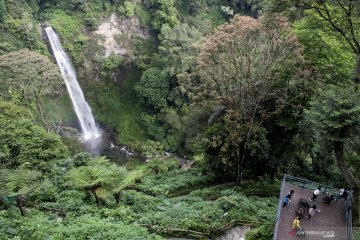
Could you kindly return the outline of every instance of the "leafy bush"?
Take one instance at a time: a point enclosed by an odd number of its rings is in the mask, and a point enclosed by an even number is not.
[[[148,172],[157,174],[160,173],[164,173],[171,170],[175,170],[178,169],[179,163],[177,159],[172,157],[168,158],[169,157],[157,157],[149,160],[145,166],[145,170],[146,168],[148,171]]]
[[[139,4],[135,4],[134,10],[135,14],[139,17],[141,27],[145,27],[149,25],[150,23],[150,18],[149,14],[146,10],[143,5]]]
[[[128,1],[124,1],[122,5],[119,8],[119,13],[122,15],[124,15],[128,17],[132,17],[134,14],[135,8],[135,4],[132,2]]]
[[[166,107],[167,103],[166,98],[168,94],[170,84],[164,73],[158,68],[148,68],[143,74],[139,83],[135,86],[135,90],[140,98],[142,98],[146,104],[158,110]]]
[[[62,40],[62,44],[65,49],[69,51],[73,58],[75,66],[81,64],[83,61],[81,54],[81,51],[87,46],[88,38],[85,34],[84,36],[80,18],[72,15],[70,15],[58,9],[51,14],[50,19],[51,26],[59,33]]]
[[[274,224],[272,223],[267,223],[246,233],[246,239],[249,240],[268,240],[273,238]]]
[[[147,193],[154,194],[165,194],[174,193],[182,189],[197,186],[202,186],[210,183],[213,179],[207,176],[200,174],[198,169],[188,169],[190,170],[183,171],[179,170],[171,171],[156,175],[150,175],[143,178],[141,182],[137,186],[138,189]]]
[[[145,228],[139,226],[126,224],[120,222],[114,221],[110,218],[101,218],[85,214],[79,217],[67,217],[64,222],[57,221],[54,216],[50,216],[34,210],[28,218],[21,218],[15,215],[14,211],[0,211],[0,238],[3,239],[15,238],[32,240],[43,239],[48,239],[61,240],[66,239],[70,240],[75,239],[81,240],[90,239],[116,239],[153,240],[160,240],[162,238],[154,234],[149,234]],[[10,217],[13,221],[7,221]]]
[[[139,223],[153,226],[157,226],[156,231],[163,234],[177,235],[176,231],[170,229],[187,229],[206,233],[210,233],[212,229],[216,229],[233,220],[242,220],[262,224],[272,220],[275,213],[277,203],[275,198],[248,198],[243,195],[229,191],[222,192],[222,197],[215,201],[206,201],[199,197],[185,196],[174,198],[167,198],[164,196],[151,196],[131,190],[123,192],[121,202],[127,205],[132,210],[133,218]]]
[[[0,125],[2,126],[0,129],[0,164],[2,168],[15,168],[25,163],[29,163],[32,168],[44,171],[49,171],[53,163],[66,156],[67,151],[59,136],[53,133],[49,133],[42,128],[35,125],[27,111],[9,102],[0,101]]]
[[[29,193],[29,201],[33,201],[38,203],[45,202],[56,202],[58,199],[58,194],[59,196],[58,190],[55,185],[51,182],[50,181],[46,181],[45,183],[40,186]]]

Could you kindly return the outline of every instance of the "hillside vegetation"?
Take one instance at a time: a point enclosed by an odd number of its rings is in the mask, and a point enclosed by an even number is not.
[[[358,88],[360,76],[360,4],[356,1],[258,0],[41,0],[0,0],[0,239],[163,239],[169,237],[185,237],[203,239],[221,235],[221,229],[228,224],[249,225],[253,228],[246,236],[251,240],[271,240],[281,179],[284,173],[339,187],[346,186],[353,190],[354,210],[357,214],[360,192],[359,155],[360,97]],[[97,124],[103,131],[103,147],[92,156],[79,138],[81,131],[63,80],[49,47],[44,31],[44,26],[52,26],[57,33],[76,70],[79,82]],[[123,160],[124,151],[128,157],[135,152],[134,157]]]

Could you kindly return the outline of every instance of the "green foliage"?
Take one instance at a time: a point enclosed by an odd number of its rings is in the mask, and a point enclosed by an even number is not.
[[[55,216],[49,216],[39,212],[35,211],[29,216],[26,219],[17,217],[13,211],[9,210],[0,212],[0,236],[2,239],[13,238],[17,238],[33,240],[50,238],[56,240],[64,239],[68,240],[75,239],[83,240],[90,239],[98,240],[103,239],[114,239],[125,240],[129,239],[140,240],[160,240],[162,238],[154,234],[149,234],[145,228],[138,226],[115,221],[110,218],[102,218],[85,214],[79,217],[70,217],[63,222],[58,222]],[[7,221],[10,217],[13,221]],[[17,227],[21,225],[21,229]]]
[[[130,69],[127,74],[121,82],[120,86],[116,85],[113,83],[105,83],[87,94],[91,106],[95,117],[98,121],[103,123],[112,128],[116,128],[117,134],[116,136],[119,143],[130,145],[135,148],[140,146],[142,141],[145,141],[147,137],[145,131],[140,126],[140,118],[142,110],[134,89],[134,85],[138,82],[139,74],[137,69]]]
[[[206,8],[206,0],[200,0],[196,1],[188,0],[175,0],[175,4],[179,10],[182,15],[186,16],[187,14],[193,16],[197,14]]]
[[[304,47],[304,52],[305,58],[309,60],[311,64],[319,73],[319,78],[329,83],[347,82],[351,79],[355,57],[353,53],[349,48],[345,40],[340,38],[331,32],[331,30],[321,19],[315,10],[307,10],[305,12],[306,16],[302,19],[296,22],[294,26],[295,32]]]
[[[159,173],[163,173],[167,172],[171,170],[175,170],[179,168],[179,162],[176,158],[170,157],[172,158],[165,157],[161,157],[157,156],[148,160],[147,165],[146,163],[145,170],[147,170],[149,172],[157,174]]]
[[[148,158],[153,158],[157,156],[160,156],[164,151],[164,146],[159,142],[157,142],[152,140],[148,140],[142,145],[141,150],[142,154],[144,155]]]
[[[179,23],[179,21],[177,17],[177,11],[174,5],[174,0],[146,0],[145,3],[146,6],[151,9],[151,22],[152,28],[156,30],[160,30],[163,24],[167,24],[172,27],[173,27]]]
[[[154,228],[157,232],[181,236],[181,232],[172,231],[171,229],[188,229],[203,232],[209,234],[212,229],[215,229],[232,220],[240,220],[252,222],[265,223],[272,220],[277,205],[276,198],[257,198],[255,197],[247,198],[241,194],[230,191],[223,191],[220,198],[214,201],[208,201],[198,197],[186,196],[174,198],[156,197],[151,197],[135,191],[128,191],[123,193],[121,200],[131,208],[135,217],[139,223],[154,225],[160,228]]]
[[[63,85],[63,82],[60,75],[58,67],[45,56],[27,49],[25,49],[18,51],[9,53],[0,57],[0,71],[3,73],[0,77],[0,81],[7,91],[7,94],[17,93],[22,95],[20,101],[22,101],[25,106],[28,106],[30,100],[35,100],[39,101],[39,96],[50,95],[56,95],[59,87]]]
[[[6,126],[0,129],[0,167],[16,168],[22,165],[43,171],[41,179],[50,174],[50,180],[31,190],[28,196],[30,204],[26,206],[26,217],[21,219],[13,207],[0,212],[0,239],[160,239],[158,235],[152,234],[138,224],[149,224],[156,227],[152,230],[165,235],[180,236],[179,232],[172,232],[171,227],[207,232],[235,219],[262,222],[268,221],[274,214],[274,198],[246,198],[241,192],[249,195],[257,194],[258,185],[240,189],[226,188],[217,188],[187,195],[191,190],[215,183],[214,179],[201,173],[199,168],[182,171],[178,170],[178,159],[159,157],[151,159],[143,166],[130,172],[101,158],[94,159],[88,154],[82,153],[69,157],[59,137],[33,125],[30,113],[35,107],[30,100],[27,110],[16,107],[9,103],[0,102],[0,126]],[[189,17],[178,14],[174,1],[162,0],[145,0],[143,6],[139,1],[73,0],[43,2],[14,0],[14,7],[5,0],[7,16],[1,15],[3,1],[0,0],[0,22],[6,19],[6,26],[0,26],[0,55],[24,47],[43,49],[43,45],[37,43],[39,36],[33,16],[48,20],[61,36],[64,47],[69,51],[77,68],[82,62],[89,63],[83,59],[89,41],[84,30],[95,30],[102,16],[119,9],[125,16],[139,15],[142,28],[149,24],[159,33],[159,42],[153,37],[144,51],[139,52],[143,76],[139,76],[140,70],[121,68],[126,59],[114,55],[101,62],[93,63],[95,78],[104,81],[90,82],[85,91],[97,120],[110,129],[115,129],[117,142],[143,147],[143,152],[154,157],[168,150],[180,149],[184,140],[184,130],[192,132],[200,125],[206,128],[209,115],[202,116],[201,124],[185,129],[184,122],[188,120],[186,116],[189,112],[185,90],[178,86],[177,77],[179,73],[192,71],[197,51],[193,48],[210,26],[206,21],[202,28],[195,18],[202,20],[212,18],[215,25],[225,19],[220,8],[226,1],[184,1],[183,7],[193,14],[194,20],[182,25],[179,20]],[[35,53],[25,53],[33,58],[18,57],[17,61],[24,60],[21,68],[18,63],[12,65],[12,75],[4,70],[0,76],[6,84],[17,79],[20,84],[33,83],[36,76],[43,85],[43,95],[53,96],[59,93],[46,79],[51,73],[41,61],[36,61]],[[70,105],[62,100],[41,97],[39,102],[46,101],[45,115],[49,115],[52,125],[70,125],[74,116],[69,113]],[[147,135],[138,123],[143,112],[142,120],[149,134],[155,141],[145,142]],[[32,178],[27,172],[12,179],[30,183]],[[62,210],[67,214],[63,220],[53,211],[44,212],[45,208]],[[258,155],[263,145],[256,143],[250,145],[254,150],[249,156]],[[94,204],[89,193],[107,202],[100,207]],[[20,100],[17,91],[21,88],[11,87],[13,100]],[[201,154],[200,135],[194,141],[195,148]],[[113,200],[107,196],[117,194],[120,198],[120,205]],[[11,169],[1,173],[0,178],[18,170]],[[146,109],[140,106],[138,98],[145,103]],[[72,154],[80,150],[76,146],[71,149]],[[66,139],[68,146],[77,145]],[[15,184],[14,189],[27,189]],[[9,54],[3,60],[10,62]],[[165,195],[184,196],[170,198]],[[27,91],[33,90],[27,86],[23,89]],[[26,72],[30,80],[25,78]],[[18,74],[22,69],[25,73]],[[6,90],[4,83],[1,88]]]
[[[225,23],[226,21],[224,15],[221,10],[221,6],[211,6],[208,10],[200,13],[202,18],[210,20],[211,26],[213,28]]]
[[[82,30],[81,27],[80,21],[75,17],[70,15],[65,12],[60,10],[57,10],[53,12],[52,11],[50,21],[51,25],[60,35],[66,42],[65,43],[65,48],[66,48],[71,51],[71,49],[66,45],[70,43],[74,40],[80,35]]]
[[[147,193],[156,194],[164,194],[175,193],[180,190],[185,188],[192,187],[197,187],[206,185],[211,183],[214,180],[210,177],[202,174],[196,169],[190,169],[186,171],[175,170],[155,175],[151,175],[143,177],[141,183],[137,184],[137,188]],[[168,162],[172,165],[174,163]],[[175,167],[175,165],[172,166]]]
[[[161,29],[161,34],[159,35],[160,43],[159,49],[161,58],[160,61],[162,64],[164,70],[171,76],[175,76],[179,73],[189,71],[194,64],[196,59],[195,54],[196,52],[193,44],[200,40],[202,35],[199,30],[184,23],[178,25],[174,27],[164,24]]]
[[[44,50],[44,45],[41,41],[41,38],[39,32],[39,28],[36,20],[33,19],[32,13],[32,9],[30,8],[33,4],[29,3],[25,1],[8,1],[0,0],[0,42],[2,43],[0,47],[0,55],[4,53],[9,52],[12,50],[17,50],[25,47],[31,49]]]
[[[15,168],[25,163],[29,163],[31,168],[39,170],[48,171],[53,163],[66,156],[67,151],[60,139],[60,137],[52,133],[49,133],[34,124],[25,109],[18,107],[13,104],[8,102],[0,101],[0,125],[2,126],[0,129],[0,163],[2,167],[9,168]]]
[[[329,86],[324,90],[319,92],[319,96],[311,102],[311,108],[306,111],[306,119],[304,129],[313,130],[313,139],[323,139],[323,137],[331,141],[338,141],[343,142],[347,140],[359,124],[360,107],[358,99],[359,99],[359,93],[353,88],[355,87],[351,84],[340,86]]]
[[[49,15],[51,25],[60,35],[63,41],[62,44],[65,49],[70,53],[73,58],[75,65],[80,65],[83,61],[81,53],[83,49],[87,46],[88,38],[87,36],[83,34],[83,30],[80,18],[77,16],[73,16],[68,14],[61,10],[57,9]]]
[[[0,183],[2,186],[0,194],[9,196],[13,195],[26,194],[28,193],[37,187],[40,186],[44,179],[42,173],[37,171],[33,171],[25,168],[19,168],[14,170],[8,169],[0,169]]]
[[[100,63],[101,69],[100,74],[104,79],[109,78],[111,78],[111,76],[123,63],[124,59],[121,57],[114,54],[112,54]]]
[[[2,23],[4,21],[4,17],[6,13],[6,11],[5,0],[0,0],[0,22]]]
[[[263,225],[252,230],[247,233],[246,234],[246,239],[251,240],[266,240],[271,239],[273,238],[274,224],[272,223],[267,223]]]
[[[144,27],[148,26],[150,23],[150,16],[148,12],[142,4],[135,4],[134,10],[135,14],[139,17],[140,23],[141,26]]]
[[[135,91],[137,92],[138,96],[144,99],[145,103],[150,106],[156,109],[161,109],[167,106],[166,96],[167,97],[169,90],[169,83],[164,73],[160,69],[156,68],[148,68],[143,74],[141,78],[139,83],[135,87]]]
[[[90,12],[85,15],[84,22],[85,26],[86,26],[90,28],[90,30],[94,31],[96,30],[99,23],[98,19]]]
[[[129,1],[124,1],[122,5],[119,8],[119,10],[120,14],[124,15],[128,17],[132,17],[134,15],[135,9],[135,4],[133,2]]]
[[[127,173],[126,169],[118,166],[110,162],[104,158],[99,158],[89,161],[86,166],[83,166],[76,168],[71,169],[68,175],[70,185],[76,188],[81,189],[95,193],[100,197],[105,197],[112,193],[111,192],[125,177]]]
[[[61,95],[57,97],[48,97],[46,96],[41,98],[41,101],[43,109],[43,113],[46,117],[46,119],[51,125],[52,126],[71,126],[72,123],[77,121],[77,117],[72,107],[72,103],[70,97],[66,92],[66,88],[67,87],[63,86]]]
[[[51,181],[44,181],[41,185],[29,192],[28,200],[34,202],[55,202],[57,201],[59,196],[58,189]]]
[[[238,192],[236,193],[241,193],[247,196],[258,196],[263,197],[274,196],[278,196],[281,183],[277,180],[273,181],[269,179],[260,179],[255,182],[246,183],[239,186],[235,186],[226,184],[195,190],[190,193],[189,196],[196,196],[201,197],[205,199],[214,199],[221,197],[222,192],[232,190]]]

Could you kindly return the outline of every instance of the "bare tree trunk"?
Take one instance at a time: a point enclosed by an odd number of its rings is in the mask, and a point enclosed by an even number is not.
[[[22,94],[25,104],[27,111],[28,109],[29,114],[35,125],[37,125],[37,124],[34,118],[33,117],[32,113],[29,107],[28,101],[25,93],[23,89],[22,91]]]
[[[120,200],[120,197],[121,193],[119,192],[115,193],[113,195],[115,199],[116,203],[116,205],[119,204]]]
[[[237,186],[240,185],[241,181],[241,161],[240,150],[241,152],[240,147],[241,149],[240,143],[237,147],[237,155],[236,153],[237,159],[237,166],[236,179],[236,183],[235,183]]]
[[[97,195],[95,190],[90,191],[92,192],[95,198],[97,206],[101,205],[100,204],[100,200],[98,196]]]
[[[356,83],[360,83],[360,54],[357,54],[356,57],[356,62],[354,74],[354,82]]]
[[[46,128],[49,129],[49,127],[44,118],[44,117],[41,105],[39,99],[39,97],[40,96],[36,95],[36,101],[39,112],[43,123]]]
[[[359,203],[360,197],[360,181],[353,176],[350,171],[347,165],[347,163],[344,156],[344,143],[340,141],[334,141],[333,143],[336,160],[340,171],[342,175],[345,179],[347,183],[353,191],[353,202],[354,200],[353,209],[356,217],[357,216],[359,215],[359,209],[357,204]]]
[[[22,216],[25,216],[24,212],[23,205],[25,198],[25,196],[21,194],[19,194],[16,198],[16,204],[19,209]]]
[[[245,140],[242,145],[239,145],[238,144],[237,151],[237,172],[236,185],[240,185],[242,182],[242,173],[243,171],[246,154],[246,148],[251,135],[252,130],[255,118],[255,114],[257,111],[258,105],[256,102],[253,113],[251,117],[250,125],[248,131],[247,131]]]

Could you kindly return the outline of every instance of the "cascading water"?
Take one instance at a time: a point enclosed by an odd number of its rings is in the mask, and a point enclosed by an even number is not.
[[[82,90],[77,80],[75,71],[71,63],[70,59],[62,47],[59,39],[51,26],[45,28],[46,33],[49,41],[55,58],[65,82],[68,91],[75,111],[80,123],[83,134],[83,138],[86,140],[93,139],[97,138],[101,136],[99,129],[95,126],[95,121],[91,112],[91,108],[85,100]]]

